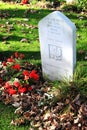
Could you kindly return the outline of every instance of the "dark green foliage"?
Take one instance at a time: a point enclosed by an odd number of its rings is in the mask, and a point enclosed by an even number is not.
[[[83,12],[85,10],[86,12],[87,6],[87,0],[78,0],[78,6],[77,4],[78,8],[81,8]]]

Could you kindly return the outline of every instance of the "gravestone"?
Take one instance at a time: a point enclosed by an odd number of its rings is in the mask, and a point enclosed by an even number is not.
[[[39,27],[39,36],[40,44],[41,56],[42,66],[43,76],[46,77],[51,80],[65,80],[63,79],[71,80],[73,76],[74,68],[74,67],[76,63],[76,28],[74,24],[62,13],[58,11],[55,11],[45,17],[40,21],[38,25]]]

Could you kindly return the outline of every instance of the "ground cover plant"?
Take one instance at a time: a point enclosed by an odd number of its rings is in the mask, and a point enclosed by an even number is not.
[[[52,10],[45,8],[34,8],[27,5],[22,5],[10,3],[1,3],[0,6],[0,60],[2,61],[0,64],[0,74],[1,78],[0,83],[0,114],[1,112],[0,121],[0,128],[3,130],[25,130],[38,129],[43,130],[48,129],[70,129],[82,129],[87,130],[87,124],[86,120],[87,116],[87,86],[87,46],[87,32],[86,28],[87,26],[86,21],[87,23],[86,17],[87,19],[86,13],[82,12],[83,13],[72,12],[72,10],[68,12],[62,11],[76,24],[77,30],[77,64],[73,82],[69,83],[55,81],[54,83],[46,81],[42,78],[41,67],[40,49],[38,35],[38,24],[39,20],[54,10]],[[31,82],[30,74],[32,70],[36,80]],[[18,87],[22,84],[26,84],[30,84],[29,86],[25,85],[26,86]],[[28,70],[26,71],[23,73],[24,70]],[[13,82],[16,81],[16,84]],[[19,74],[20,68],[21,70]],[[20,85],[19,83],[20,78]]]

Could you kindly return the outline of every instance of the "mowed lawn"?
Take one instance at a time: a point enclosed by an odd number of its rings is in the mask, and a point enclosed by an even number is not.
[[[1,13],[2,15],[0,21],[0,51],[4,54],[2,55],[8,56],[16,51],[23,53],[24,53],[27,60],[32,60],[32,62],[39,63],[40,63],[40,48],[39,43],[38,28],[38,24],[39,20],[45,16],[46,15],[50,13],[52,11],[42,9],[38,9],[30,8],[27,6],[26,5],[22,6],[18,4],[14,5],[13,3],[12,5],[8,4],[4,3],[6,4],[1,4],[0,8],[1,8],[0,14]]]
[[[8,57],[15,52],[24,53],[25,55],[25,59],[32,63],[39,65],[41,65],[40,46],[39,42],[38,27],[38,22],[49,13],[53,12],[53,10],[46,9],[37,7],[37,8],[32,7],[34,6],[16,4],[8,3],[4,3],[0,2],[0,60],[3,60],[3,57]],[[83,80],[86,80],[87,75],[87,18],[86,14],[82,13],[76,13],[71,11],[67,12],[63,11],[63,12],[71,21],[75,23],[77,29],[76,44],[77,58],[76,73],[75,75],[76,81],[75,81],[77,85],[81,86],[81,89],[78,90],[82,90],[83,95],[87,90],[86,85],[87,87],[87,80],[84,85]],[[29,124],[28,124],[24,126],[11,126],[10,124],[11,120],[15,118],[17,116],[15,115],[14,114],[14,109],[11,105],[7,106],[0,102],[0,129],[3,130],[29,130]],[[82,82],[80,84],[80,80],[81,78]]]

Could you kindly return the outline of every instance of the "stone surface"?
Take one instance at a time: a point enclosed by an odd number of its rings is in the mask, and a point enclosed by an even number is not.
[[[39,27],[39,33],[40,47],[41,53],[42,69],[44,77],[46,77],[51,80],[62,80],[66,79],[68,80],[72,79],[73,75],[74,67],[76,63],[76,28],[74,24],[62,13],[58,11],[55,11],[45,17],[40,21],[38,25]]]

